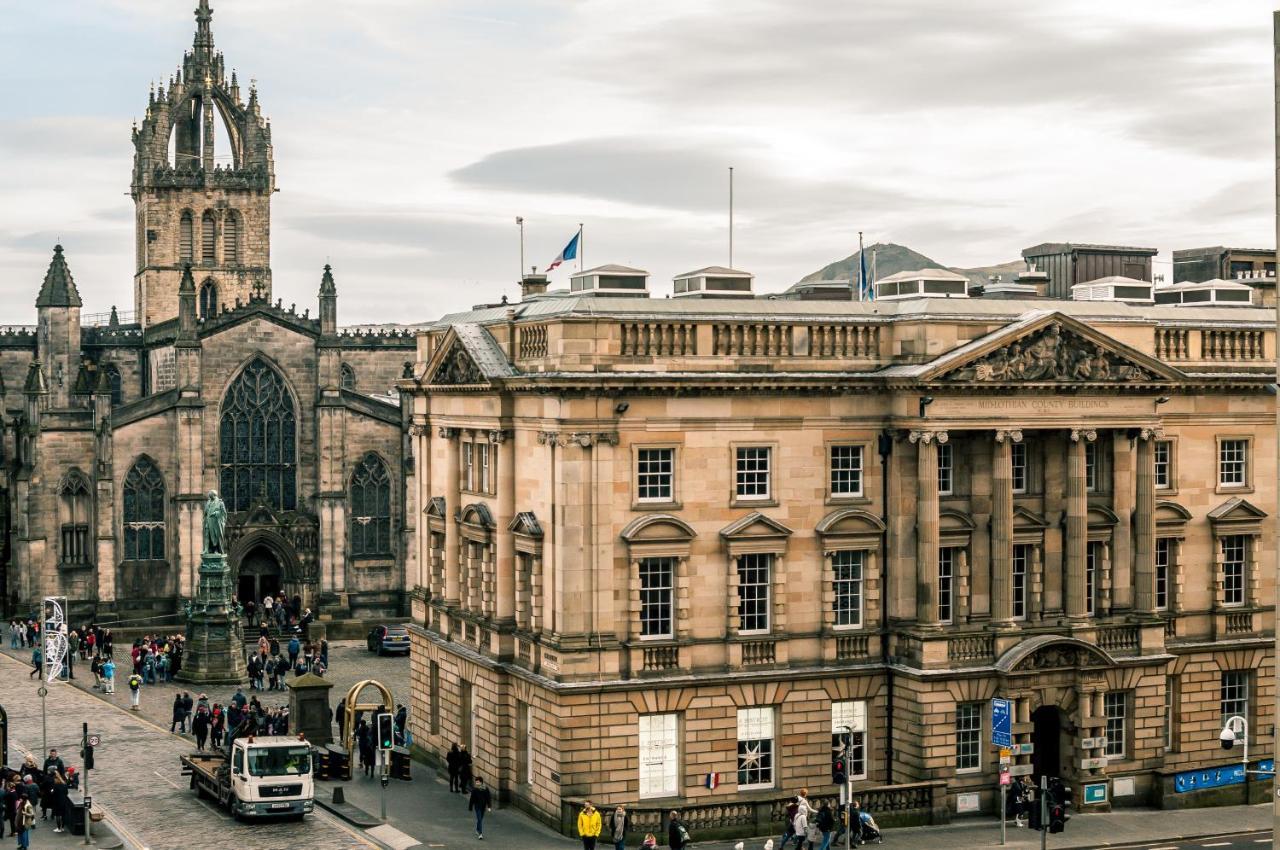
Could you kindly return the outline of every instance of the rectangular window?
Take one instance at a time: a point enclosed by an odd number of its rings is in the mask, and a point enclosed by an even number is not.
[[[1085,454],[1085,466],[1086,492],[1097,492],[1098,488],[1098,446],[1096,442],[1085,442],[1084,450]]]
[[[767,447],[739,447],[736,451],[736,497],[741,500],[766,500],[770,498],[770,473],[771,449]]]
[[[679,715],[675,713],[639,715],[638,755],[639,759],[639,798],[672,797],[679,795]]]
[[[1086,614],[1090,616],[1095,615],[1099,584],[1099,576],[1102,554],[1102,542],[1089,542],[1086,547],[1085,582],[1085,598]]]
[[[840,550],[832,554],[834,581],[835,611],[835,627],[857,628],[862,627],[863,582],[866,554],[865,550]]]
[[[673,634],[673,598],[675,558],[657,557],[643,559],[639,562],[640,594],[640,614],[641,636],[645,638],[671,638]]]
[[[473,706],[473,695],[472,684],[468,681],[461,681],[459,685],[459,710],[458,723],[463,743],[468,749],[474,751],[476,742],[474,736],[475,722]]]
[[[849,779],[865,779],[867,770],[866,745],[867,723],[867,705],[865,701],[837,701],[832,703],[831,718],[832,749],[835,751],[845,747],[845,735],[849,736],[846,758],[846,772]]]
[[[430,733],[437,736],[440,732],[440,668],[438,662],[430,661],[429,669],[430,705],[429,715]]]
[[[641,502],[669,502],[674,500],[674,458],[675,450],[670,448],[637,449],[636,489],[637,500]]]
[[[775,730],[773,707],[737,709],[737,719],[738,789],[743,790],[758,789],[772,787],[774,783],[774,740]]]
[[[1241,439],[1221,440],[1219,447],[1219,485],[1223,487],[1244,487],[1247,483],[1247,453],[1248,441]]]
[[[89,536],[89,527],[85,524],[64,524],[61,528],[63,563],[70,564],[89,564],[89,548],[88,544]]]
[[[1179,705],[1177,690],[1177,678],[1169,675],[1166,679],[1164,710],[1164,736],[1166,752],[1176,752],[1176,728],[1177,722],[1176,715]]]
[[[524,737],[525,743],[525,763],[526,767],[524,780],[526,784],[532,785],[534,781],[534,736],[533,732],[534,724],[533,705],[525,705],[525,727],[527,731]]]
[[[943,495],[951,495],[954,487],[954,456],[951,444],[947,443],[937,444],[938,494]]]
[[[1029,566],[1031,557],[1031,545],[1022,544],[1013,546],[1012,571],[1012,613],[1015,620],[1024,620],[1027,615],[1028,585]]]
[[[770,627],[770,585],[773,555],[761,553],[743,554],[737,558],[740,633],[767,633]]]
[[[1012,488],[1014,493],[1022,494],[1028,491],[1029,470],[1028,465],[1028,454],[1026,442],[1013,442],[1011,446]]]
[[[948,547],[939,548],[938,575],[938,618],[941,623],[952,623],[953,613],[953,597],[954,559],[955,549]]]
[[[1128,704],[1128,692],[1112,691],[1104,694],[1104,711],[1106,738],[1105,749],[1105,755],[1109,757],[1124,758],[1127,752],[1126,743],[1127,710]]]
[[[1154,442],[1154,485],[1156,489],[1171,489],[1173,485],[1172,480],[1172,442],[1166,440]]]
[[[981,769],[980,761],[982,730],[981,715],[984,703],[970,702],[968,703],[958,703],[956,709],[956,764],[957,772],[971,771]]]
[[[461,488],[465,491],[474,491],[474,451],[473,444],[469,442],[464,442],[461,444],[462,456],[462,479]]]
[[[863,495],[863,447],[859,445],[835,445],[830,447],[830,494],[832,498],[845,497],[859,497]]]
[[[1233,535],[1221,538],[1224,582],[1224,603],[1228,605],[1243,605],[1245,601],[1245,561],[1247,544],[1244,535]]]
[[[1229,671],[1221,674],[1221,726],[1225,726],[1226,722],[1233,716],[1241,716],[1247,723],[1249,719],[1249,671]]]
[[[1167,610],[1169,605],[1170,570],[1172,546],[1173,542],[1171,538],[1156,538],[1155,543],[1154,559],[1155,563],[1155,606],[1157,610]]]
[[[490,445],[487,443],[479,443],[475,445],[478,456],[478,472],[476,486],[476,491],[484,493],[491,493],[490,480]]]

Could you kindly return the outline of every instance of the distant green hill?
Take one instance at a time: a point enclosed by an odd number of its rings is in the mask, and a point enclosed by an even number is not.
[[[1014,276],[1025,267],[1023,261],[1017,260],[995,265],[971,268],[950,267],[904,246],[892,243],[878,243],[872,246],[866,246],[868,276],[872,274],[873,252],[875,260],[875,277],[882,278],[903,271],[912,271],[925,268],[945,268],[968,277],[972,283],[985,285],[992,274],[1002,275],[1005,281],[1011,281]],[[858,275],[859,253],[855,252],[846,258],[833,262],[802,278],[801,282],[820,280],[856,280]]]

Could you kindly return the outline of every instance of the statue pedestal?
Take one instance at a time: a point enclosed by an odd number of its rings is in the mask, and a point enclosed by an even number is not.
[[[224,553],[204,553],[201,558],[198,592],[187,619],[185,654],[177,680],[197,684],[239,684],[247,680],[244,646],[243,626],[230,601],[230,573]]]

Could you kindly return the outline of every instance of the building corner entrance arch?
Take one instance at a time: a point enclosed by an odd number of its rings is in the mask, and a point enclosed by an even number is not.
[[[341,733],[343,747],[354,757],[354,735],[357,713],[364,711],[375,711],[380,708],[388,712],[395,712],[395,705],[391,691],[384,685],[376,680],[364,680],[354,685],[348,692],[344,700],[344,714]],[[359,702],[360,695],[366,688],[375,688],[381,698],[381,702]]]

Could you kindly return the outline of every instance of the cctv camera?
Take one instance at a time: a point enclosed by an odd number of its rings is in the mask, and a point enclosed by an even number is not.
[[[1236,735],[1229,725],[1221,731],[1219,738],[1221,745],[1224,750],[1232,750],[1236,741]]]

